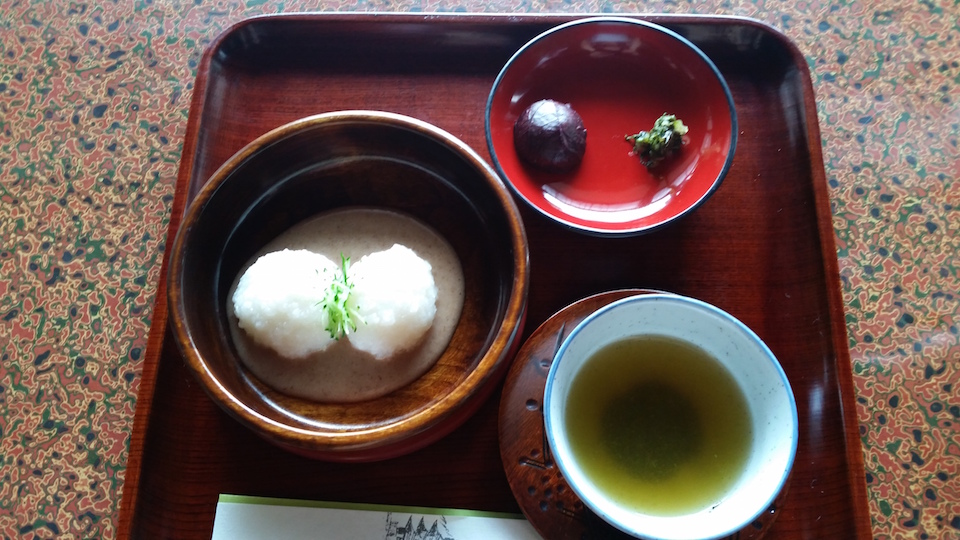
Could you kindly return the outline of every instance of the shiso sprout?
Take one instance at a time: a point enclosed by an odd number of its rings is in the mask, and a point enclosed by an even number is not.
[[[649,131],[641,131],[634,135],[626,135],[625,140],[633,144],[633,153],[637,155],[645,166],[649,168],[656,166],[659,162],[679,151],[683,144],[682,138],[688,131],[688,127],[674,115],[665,113],[656,120],[653,128]]]
[[[363,320],[359,313],[357,306],[351,306],[348,301],[354,285],[349,279],[348,272],[350,258],[345,256],[341,252],[341,269],[333,277],[321,303],[323,309],[327,312],[328,320],[325,330],[329,332],[331,337],[336,340],[356,330],[358,321],[362,324]]]

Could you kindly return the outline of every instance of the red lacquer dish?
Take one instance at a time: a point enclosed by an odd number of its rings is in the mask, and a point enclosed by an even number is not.
[[[574,229],[601,235],[631,235],[652,231],[691,212],[707,200],[720,185],[731,165],[737,138],[737,119],[732,96],[725,80],[709,57],[690,41],[661,26],[634,19],[598,16],[557,26],[533,38],[508,61],[494,83],[486,108],[487,143],[497,170],[521,198],[544,215]],[[585,152],[578,168],[560,174],[540,169],[520,157],[515,147],[515,123],[528,106],[545,98],[569,105],[580,115],[587,132]],[[681,150],[653,167],[645,166],[624,137],[649,130],[663,113],[675,115],[688,127]]]

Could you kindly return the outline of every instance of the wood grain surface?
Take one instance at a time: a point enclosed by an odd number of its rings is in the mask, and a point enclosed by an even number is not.
[[[868,538],[870,533],[863,470],[830,213],[814,99],[806,63],[794,46],[776,31],[757,22],[732,18],[652,17],[695,42],[715,61],[733,91],[741,132],[734,164],[720,191],[694,214],[657,234],[625,239],[593,238],[562,229],[526,208],[521,210],[530,240],[531,283],[526,337],[554,313],[577,300],[605,291],[640,287],[681,293],[717,305],[750,326],[778,356],[796,393],[800,420],[800,442],[789,497],[773,527],[775,538]],[[267,130],[299,117],[328,110],[374,108],[415,116],[447,130],[486,156],[482,110],[492,81],[509,55],[537,33],[571,17],[353,15],[276,16],[239,23],[211,45],[201,63],[188,128],[170,231],[173,235],[187,201],[210,174],[240,147]],[[265,443],[220,411],[200,389],[167,339],[164,284],[160,286],[136,414],[120,520],[121,538],[209,538],[217,496],[222,493],[519,512],[501,462],[496,395],[456,432],[419,452],[392,460],[368,464],[333,464],[299,458]]]

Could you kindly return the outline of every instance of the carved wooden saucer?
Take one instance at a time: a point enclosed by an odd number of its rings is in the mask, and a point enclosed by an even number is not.
[[[507,375],[499,408],[499,436],[501,456],[510,487],[522,511],[538,532],[547,540],[576,539],[619,539],[630,537],[604,522],[585,506],[568,485],[553,461],[545,435],[542,408],[546,378],[555,354],[569,332],[586,317],[601,307],[625,297],[658,292],[644,289],[626,289],[602,293],[582,299],[560,310],[535,330],[520,349]],[[770,508],[749,525],[727,539],[758,540],[764,536],[778,515],[778,508],[787,493],[785,488]]]

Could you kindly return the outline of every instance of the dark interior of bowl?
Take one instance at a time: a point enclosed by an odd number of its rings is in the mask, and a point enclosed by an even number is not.
[[[480,361],[504,323],[504,310],[514,285],[515,264],[511,220],[519,219],[504,210],[489,180],[460,155],[428,135],[396,125],[356,122],[347,124],[324,123],[290,134],[278,143],[262,145],[214,191],[200,194],[195,204],[203,204],[201,212],[190,212],[180,231],[188,228],[190,236],[182,254],[182,295],[188,332],[211,375],[231,394],[263,417],[314,431],[353,432],[391,424],[431,405],[440,397],[450,394]],[[425,376],[383,398],[349,405],[322,404],[285,396],[263,385],[241,367],[229,336],[226,308],[230,285],[245,262],[262,246],[294,224],[328,210],[357,205],[392,209],[414,216],[442,234],[458,253],[465,276],[465,302],[459,323],[447,351]]]

